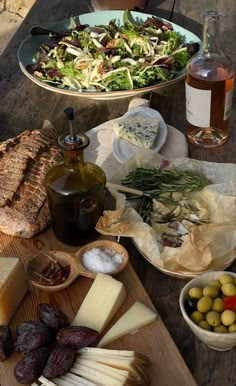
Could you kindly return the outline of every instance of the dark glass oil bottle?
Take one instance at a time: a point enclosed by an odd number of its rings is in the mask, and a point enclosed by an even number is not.
[[[71,245],[81,245],[96,238],[95,226],[99,218],[103,213],[105,197],[105,188],[106,178],[104,173],[100,167],[93,163],[84,161],[83,155],[83,151],[89,144],[89,138],[85,135],[81,136],[75,133],[73,109],[68,107],[65,112],[69,120],[70,134],[63,135],[59,139],[59,143],[64,152],[64,161],[53,166],[47,173],[45,178],[45,182],[50,213],[51,214],[53,230],[57,239],[66,244]]]

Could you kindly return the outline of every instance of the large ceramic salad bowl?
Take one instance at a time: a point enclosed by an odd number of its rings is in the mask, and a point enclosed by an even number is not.
[[[20,68],[27,77],[40,86],[52,91],[77,96],[99,99],[121,98],[133,96],[166,86],[183,78],[186,64],[190,56],[199,46],[199,39],[194,34],[175,24],[148,14],[132,11],[100,11],[77,16],[57,23],[46,28],[56,32],[47,36],[42,34],[28,36],[19,47],[18,56]]]

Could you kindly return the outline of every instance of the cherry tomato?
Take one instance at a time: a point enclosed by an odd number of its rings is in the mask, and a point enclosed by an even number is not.
[[[226,296],[223,298],[224,308],[226,310],[231,310],[236,311],[236,295],[231,295],[233,296]]]

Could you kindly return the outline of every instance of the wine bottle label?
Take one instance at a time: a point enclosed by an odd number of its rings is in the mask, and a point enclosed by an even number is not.
[[[230,116],[230,115],[232,103],[233,91],[233,87],[230,91],[226,92],[225,100],[224,113],[224,118],[222,119],[227,120]]]
[[[211,90],[203,90],[194,88],[189,85],[185,82],[186,100],[186,118],[189,123],[195,126],[202,127],[210,127],[211,103]]]

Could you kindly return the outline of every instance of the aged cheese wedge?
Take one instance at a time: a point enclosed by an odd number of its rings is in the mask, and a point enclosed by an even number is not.
[[[133,117],[125,118],[115,122],[113,128],[116,135],[126,140],[136,146],[141,148],[145,148],[150,149],[154,148],[159,133],[160,121],[155,118]]]
[[[119,281],[106,274],[98,273],[79,310],[71,325],[84,326],[91,328],[101,333],[106,326],[115,314],[126,299],[126,290],[123,284]]]
[[[113,341],[129,333],[131,333],[148,324],[152,322],[156,319],[156,314],[150,309],[140,302],[136,302],[112,327],[103,337],[98,344],[98,347],[102,347],[107,345]]]
[[[13,257],[0,257],[0,325],[8,324],[14,315],[19,305],[26,293],[28,288],[26,275],[23,264],[19,258]]]

